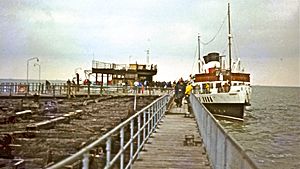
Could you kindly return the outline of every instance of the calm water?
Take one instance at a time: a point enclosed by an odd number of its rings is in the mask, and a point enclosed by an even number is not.
[[[249,150],[249,155],[253,158],[260,168],[265,169],[300,169],[300,87],[253,87],[252,100],[252,105],[249,110],[246,111],[244,122],[231,122],[223,120],[220,122],[244,148]]]

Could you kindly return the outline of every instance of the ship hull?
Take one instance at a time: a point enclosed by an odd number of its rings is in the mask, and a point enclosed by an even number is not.
[[[245,105],[244,103],[204,103],[204,105],[210,112],[216,116],[228,118],[234,118],[243,119],[244,115]]]

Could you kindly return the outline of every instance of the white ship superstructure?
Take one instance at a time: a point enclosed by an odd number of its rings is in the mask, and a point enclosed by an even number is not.
[[[200,51],[199,54],[199,73],[195,74],[194,81],[198,88],[198,93],[195,94],[198,98],[206,107],[210,112],[216,115],[226,117],[232,117],[236,118],[243,119],[244,114],[245,106],[250,105],[251,94],[250,77],[249,73],[244,72],[244,69],[241,70],[240,59],[232,63],[231,54],[231,42],[230,19],[230,7],[228,3],[228,23],[229,27],[228,42],[228,59],[227,68],[225,68],[225,63],[226,59],[225,56],[221,56],[218,52],[212,52],[208,54],[202,58],[200,58]],[[198,37],[198,45],[200,49],[200,37]]]

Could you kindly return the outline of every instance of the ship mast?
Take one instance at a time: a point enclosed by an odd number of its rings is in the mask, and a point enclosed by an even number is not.
[[[200,36],[198,33],[198,72],[201,73],[200,71],[201,67],[200,62]]]
[[[231,84],[231,70],[232,72],[231,63],[231,44],[232,46],[231,39],[232,39],[231,32],[231,28],[230,13],[230,3],[228,3],[228,43],[229,51],[228,49],[229,63],[229,74],[230,72],[229,77],[230,77],[229,80],[229,84]]]

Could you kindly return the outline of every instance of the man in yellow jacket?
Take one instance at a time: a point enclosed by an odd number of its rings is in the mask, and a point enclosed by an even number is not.
[[[185,98],[188,104],[190,102],[189,97],[193,88],[190,82],[189,81],[186,87],[185,94]]]
[[[191,92],[193,88],[190,82],[189,82],[187,86],[186,87],[185,93],[186,97],[189,97]]]

